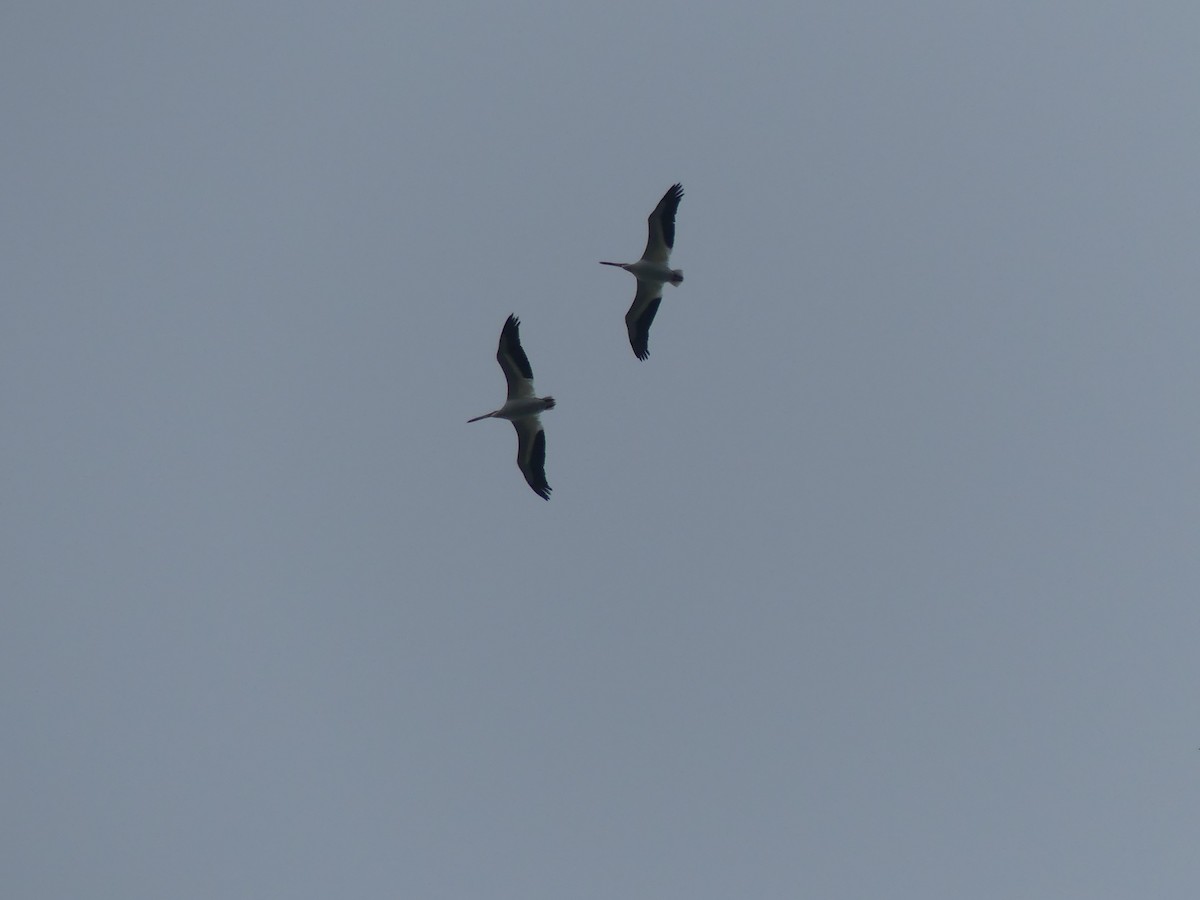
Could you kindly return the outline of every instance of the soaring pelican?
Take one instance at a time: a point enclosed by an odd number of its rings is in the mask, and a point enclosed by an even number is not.
[[[662,300],[663,284],[668,282],[677,286],[683,281],[683,273],[668,266],[669,257],[674,243],[676,214],[683,192],[681,184],[676,183],[664,195],[648,218],[648,239],[642,258],[633,263],[600,262],[604,265],[621,267],[637,277],[637,289],[634,300],[625,317],[631,347],[639,360],[648,359],[648,333]]]
[[[517,464],[529,485],[542,499],[549,500],[551,491],[544,472],[545,452],[545,436],[539,418],[540,411],[553,409],[557,403],[553,397],[538,397],[534,394],[532,369],[519,339],[519,318],[510,314],[503,327],[497,353],[497,359],[506,377],[508,388],[506,404],[494,411],[467,421],[473,422],[492,417],[496,417],[510,420],[516,429],[518,440]]]

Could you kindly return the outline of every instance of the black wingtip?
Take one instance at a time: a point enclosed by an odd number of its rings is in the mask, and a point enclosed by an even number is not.
[[[546,447],[544,431],[539,430],[535,436],[530,451],[527,471],[523,470],[530,488],[540,497],[545,500],[550,500],[551,489],[545,475],[545,453]]]
[[[673,248],[675,237],[675,219],[683,194],[682,185],[676,182],[664,195],[650,217],[652,229],[655,216],[659,217],[663,240],[669,250]]]
[[[532,380],[533,376],[532,370],[527,356],[521,345],[519,331],[520,320],[517,315],[509,315],[502,330],[497,353],[497,359],[503,368],[504,364],[503,356],[507,354],[525,378]]]
[[[635,318],[636,302],[630,309],[626,316],[627,332],[631,348],[639,360],[645,361],[649,355],[649,331],[662,301],[662,296],[654,298]]]
[[[681,200],[685,196],[681,183],[676,183],[666,192],[661,201],[664,205],[664,208],[672,219],[676,213]]]

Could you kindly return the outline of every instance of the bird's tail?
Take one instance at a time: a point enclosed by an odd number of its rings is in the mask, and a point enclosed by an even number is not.
[[[677,286],[683,282],[684,278],[682,270],[671,270],[670,282],[671,284]]]
[[[555,398],[551,397],[543,397],[542,400],[544,404],[544,410],[550,410],[555,408],[556,404]]]

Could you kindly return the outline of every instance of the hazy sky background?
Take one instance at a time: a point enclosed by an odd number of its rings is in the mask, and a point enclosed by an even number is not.
[[[15,898],[983,898],[1194,898],[1200,881],[1200,253],[1200,8],[1194,2],[610,3],[529,3],[7,3],[0,15],[2,242],[0,492],[0,884]],[[514,429],[502,422],[465,423],[504,400],[495,344],[506,315],[517,313],[540,391],[560,401],[545,417],[552,502],[535,497],[516,470]],[[687,274],[661,306],[646,364],[635,361],[622,324],[635,280],[596,261],[639,256],[648,212],[673,181],[684,183],[673,262]]]

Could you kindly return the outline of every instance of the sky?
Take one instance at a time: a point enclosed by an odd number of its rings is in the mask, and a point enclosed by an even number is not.
[[[1,13],[0,289],[0,882],[16,898],[863,898],[1192,898],[1200,881],[1200,412],[1200,253],[1200,9],[1193,2],[629,3],[7,3]],[[559,401],[544,417],[551,502],[535,497],[516,470],[514,429],[502,421],[465,422],[504,401],[495,343],[507,315],[517,313],[539,392]],[[672,262],[687,278],[667,291],[641,363],[624,335],[634,279],[597,261],[639,256],[648,212],[674,181],[684,185]]]

